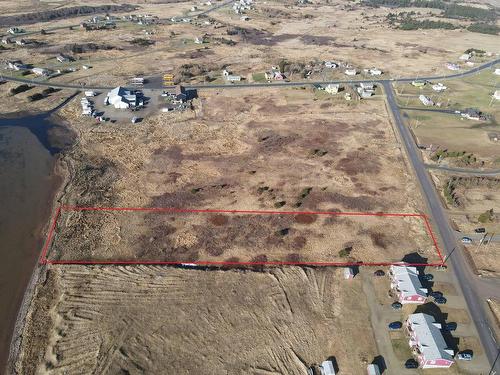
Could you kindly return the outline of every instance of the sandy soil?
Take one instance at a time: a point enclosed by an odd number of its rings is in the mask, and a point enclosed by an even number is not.
[[[319,270],[292,268],[262,272],[222,271],[201,271],[154,267],[113,267],[95,268],[72,266],[50,269],[45,285],[40,286],[24,332],[23,353],[16,364],[19,373],[55,374],[84,372],[103,373],[197,373],[218,374],[228,372],[238,374],[304,374],[307,367],[334,356],[343,373],[360,374],[376,354],[374,338],[370,333],[368,309],[359,280],[342,281],[341,269],[325,269]]]

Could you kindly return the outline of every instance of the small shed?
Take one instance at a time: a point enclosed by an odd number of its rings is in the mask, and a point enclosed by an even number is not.
[[[353,270],[352,267],[345,267],[344,270],[344,279],[353,279],[355,275]]]
[[[333,362],[332,360],[326,360],[320,365],[320,369],[321,375],[334,375],[336,374]]]

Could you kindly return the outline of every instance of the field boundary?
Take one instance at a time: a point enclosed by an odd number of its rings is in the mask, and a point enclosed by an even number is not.
[[[181,262],[177,261],[137,260],[52,260],[47,257],[53,240],[58,221],[63,211],[105,211],[148,212],[191,213],[212,213],[235,214],[274,215],[313,215],[336,216],[363,216],[386,217],[410,217],[419,218],[423,221],[424,227],[431,240],[440,260],[438,263],[403,263],[412,266],[445,266],[444,259],[438,245],[436,237],[433,232],[427,215],[416,213],[359,212],[321,211],[279,211],[257,210],[234,210],[212,209],[188,209],[168,207],[93,207],[60,205],[55,211],[39,260],[39,264],[52,264],[69,265],[73,264],[90,265],[163,265],[198,266],[295,266],[382,266],[399,265],[404,262],[300,262],[278,261],[248,262],[208,261]]]

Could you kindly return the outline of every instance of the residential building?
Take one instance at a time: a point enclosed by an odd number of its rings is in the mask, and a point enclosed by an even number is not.
[[[12,61],[8,61],[7,63],[7,67],[12,70],[21,71],[19,70],[24,70],[28,69],[28,66],[22,63],[22,61],[18,60],[14,60]]]
[[[230,72],[228,70],[224,69],[222,74],[225,80],[229,81],[230,82],[234,82],[241,81],[241,76],[235,75],[234,75]]]
[[[50,75],[50,71],[48,69],[40,68],[34,68],[30,70],[32,71],[32,73],[38,76],[48,76]]]
[[[339,66],[335,63],[331,61],[325,61],[325,63],[324,64],[326,68],[332,68],[330,69],[336,68]]]
[[[496,90],[493,95],[493,98],[497,100],[500,100],[500,90]]]
[[[392,265],[389,272],[389,276],[391,280],[391,290],[395,293],[398,300],[401,304],[414,303],[421,304],[425,302],[427,297],[427,289],[422,287],[416,267],[398,266]]]
[[[353,267],[345,267],[344,270],[344,279],[353,279],[354,277],[354,272],[352,268]]]
[[[370,69],[365,69],[365,72],[369,74],[369,75],[376,76],[382,75],[383,72],[380,69],[376,68],[368,68]]]
[[[500,68],[496,68],[494,72],[495,75],[500,75]]]
[[[428,97],[424,95],[420,95],[419,98],[420,101],[426,106],[433,106],[434,104],[434,102]]]
[[[340,86],[339,84],[329,84],[325,86],[325,91],[330,94],[337,94],[339,92]]]
[[[441,332],[441,324],[437,323],[434,318],[430,315],[422,313],[410,314],[405,322],[405,330],[409,337],[409,345],[416,357],[416,359],[422,369],[435,368],[449,368],[454,362],[453,357],[454,351],[448,348]]]
[[[463,54],[458,58],[463,61],[468,61],[472,56],[472,54],[470,53],[464,53],[466,54]]]
[[[204,42],[204,41],[203,37],[196,37],[194,40],[195,43],[198,44],[203,44]]]
[[[411,83],[413,86],[421,88],[425,86],[426,85],[426,81],[416,80],[412,81]]]
[[[468,119],[473,120],[479,121],[480,120],[485,119],[485,116],[479,111],[475,109],[472,108],[468,108],[470,109],[466,109],[463,113],[462,111],[461,116]]]
[[[377,364],[371,364],[367,366],[367,375],[380,375],[380,370]]]
[[[334,375],[336,374],[333,362],[332,360],[325,360],[327,361],[323,361],[319,367],[320,367],[320,371],[321,375]]]
[[[7,31],[8,33],[13,35],[17,34],[24,33],[24,30],[17,27],[13,27],[11,28]]]
[[[437,84],[432,85],[432,89],[435,91],[439,92],[443,91],[447,89],[447,87],[441,83],[437,83]]]
[[[57,56],[56,59],[58,61],[61,63],[64,63],[72,61],[72,58],[68,56],[61,54]]]
[[[109,92],[106,97],[104,101],[105,105],[113,105],[117,109],[126,109],[140,106],[142,105],[141,101],[137,97],[136,93],[119,86]]]
[[[355,76],[357,74],[357,70],[353,68],[349,68],[345,70],[345,74],[349,76]]]
[[[455,71],[460,70],[460,66],[456,64],[452,63],[447,63],[446,66],[449,70],[451,70]]]

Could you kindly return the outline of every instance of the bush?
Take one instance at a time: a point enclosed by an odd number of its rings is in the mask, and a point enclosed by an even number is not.
[[[28,90],[32,88],[26,84],[23,84],[11,89],[10,90],[11,95],[15,95]]]
[[[479,215],[478,220],[479,222],[484,224],[485,223],[492,222],[494,219],[494,213],[493,209],[491,209]]]
[[[351,253],[353,248],[350,246],[348,247],[346,247],[339,251],[338,255],[343,258],[348,257]]]
[[[28,96],[28,100],[31,102],[40,100],[46,97],[43,94],[39,93],[35,93],[35,94]]]

